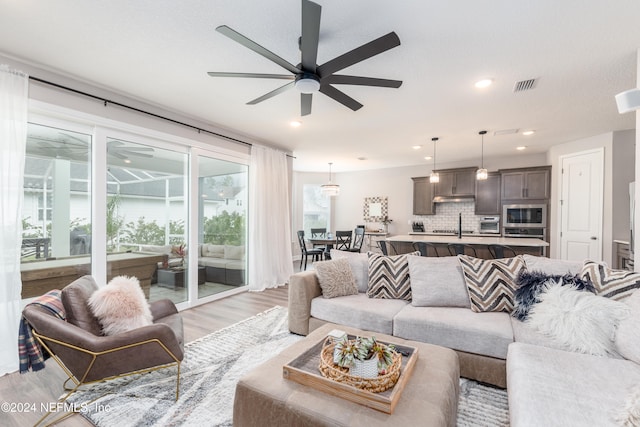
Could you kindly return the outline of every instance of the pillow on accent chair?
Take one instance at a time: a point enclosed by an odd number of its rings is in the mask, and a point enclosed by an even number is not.
[[[141,327],[151,325],[153,318],[146,298],[137,278],[124,276],[116,276],[108,284],[94,292],[89,299],[88,303],[91,310],[101,324],[104,335],[114,335]]]
[[[463,271],[472,311],[477,312],[512,312],[514,305],[514,295],[516,287],[516,278],[526,267],[521,256],[499,259],[480,259],[465,255],[458,255],[458,259]]]
[[[614,339],[617,326],[629,315],[630,309],[626,304],[579,290],[574,286],[563,286],[559,283],[550,281],[543,292],[539,296],[540,302],[532,307],[526,323],[544,335],[565,346],[571,351],[600,356],[617,355],[614,343]]]
[[[559,282],[563,285],[574,285],[576,289],[590,292],[595,294],[595,289],[593,285],[590,281],[582,279],[577,275],[566,274],[564,275],[553,275],[547,274],[541,271],[531,271],[527,269],[522,271],[516,279],[516,290],[514,296],[514,308],[512,316],[522,321],[526,320],[530,309],[535,304],[540,302],[539,296],[544,290],[548,281]]]
[[[582,277],[591,281],[595,287],[597,295],[602,296],[616,300],[621,300],[631,295],[636,289],[640,288],[640,273],[624,270],[615,270],[610,268],[604,263],[600,263],[588,260],[585,260],[581,275]]]
[[[348,261],[345,257],[341,259],[315,262],[313,264],[322,292],[324,298],[333,298],[343,296],[358,294],[358,289]]]
[[[367,291],[368,285],[368,257],[366,253],[343,251],[335,249],[331,249],[330,252],[331,260],[336,259],[347,258],[357,285],[358,291],[363,293]]]
[[[369,283],[367,291],[368,298],[393,299],[399,299],[409,301],[412,299],[408,260],[408,255],[420,255],[419,251],[406,254],[389,256],[368,252],[368,261]]]
[[[624,301],[631,309],[629,317],[622,321],[618,327],[615,338],[615,343],[618,353],[625,358],[640,364],[640,291],[635,291],[629,298]]]

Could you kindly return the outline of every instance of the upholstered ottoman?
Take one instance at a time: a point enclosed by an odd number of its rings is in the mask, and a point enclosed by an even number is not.
[[[409,341],[378,333],[374,334],[379,340],[418,348],[419,357],[393,414],[387,414],[283,378],[283,366],[322,339],[331,329],[340,329],[354,335],[373,335],[361,330],[327,323],[275,357],[245,375],[237,384],[233,412],[233,425],[238,427],[253,426],[362,426],[369,427],[395,425],[455,426],[459,391],[459,371],[458,356],[453,350],[420,342]]]

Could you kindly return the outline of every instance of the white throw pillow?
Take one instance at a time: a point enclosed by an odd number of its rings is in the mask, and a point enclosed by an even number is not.
[[[629,306],[631,311],[629,317],[622,321],[618,327],[615,339],[615,343],[618,353],[625,358],[640,364],[640,291],[635,291],[631,296],[624,301]]]
[[[574,352],[603,356],[608,355],[616,355],[614,340],[616,328],[621,321],[628,316],[630,309],[626,304],[578,290],[572,286],[561,286],[560,282],[549,281],[549,285],[539,297],[541,301],[530,309],[528,318],[525,323]]]
[[[124,276],[116,276],[107,285],[94,292],[89,299],[88,303],[91,310],[101,324],[104,335],[114,335],[152,324],[153,318],[146,298],[137,278]]]
[[[624,406],[615,417],[616,420],[621,427],[640,427],[640,385],[632,387],[625,401]]]
[[[330,250],[331,259],[337,259],[346,258],[348,261],[352,271],[359,292],[363,293],[367,291],[369,278],[368,275],[368,258],[367,253],[363,253],[344,251],[333,249]]]

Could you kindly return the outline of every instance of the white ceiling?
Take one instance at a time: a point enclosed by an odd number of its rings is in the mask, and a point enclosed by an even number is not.
[[[437,163],[480,159],[480,130],[487,129],[485,157],[518,155],[515,146],[526,145],[529,153],[545,152],[549,146],[602,133],[635,127],[634,114],[618,115],[613,95],[636,86],[636,53],[640,45],[640,2],[633,0],[602,1],[588,0],[504,0],[482,1],[383,0],[315,1],[322,5],[318,64],[322,63],[393,30],[401,40],[400,46],[342,71],[346,74],[402,80],[400,89],[348,86],[338,87],[365,106],[355,113],[320,93],[313,96],[313,114],[300,119],[300,97],[294,89],[254,106],[244,104],[284,84],[281,80],[210,78],[206,71],[250,72],[287,74],[283,69],[215,31],[216,26],[225,24],[292,63],[299,63],[301,0],[120,0],[98,1],[74,0],[0,0],[0,53],[230,129],[234,129],[295,153],[295,170],[326,171],[331,160],[334,171],[358,170],[432,163],[422,158],[432,153],[431,137],[439,136]],[[534,78],[539,79],[534,90],[513,94],[514,82]],[[535,136],[510,135],[494,136],[494,132],[506,129],[536,129]],[[481,91],[473,83],[485,76],[494,79],[494,85]],[[298,129],[288,126],[293,119],[304,122]],[[412,150],[411,145],[425,145],[421,151]]]

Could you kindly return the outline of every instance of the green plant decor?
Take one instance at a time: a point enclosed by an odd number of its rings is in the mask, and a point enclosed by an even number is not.
[[[345,336],[336,343],[337,355],[337,364],[342,367],[352,367],[356,359],[361,361],[368,360],[374,357],[378,358],[378,372],[385,375],[387,369],[393,362],[393,356],[396,348],[391,344],[387,345],[378,342],[375,337],[370,338],[362,337],[356,337],[356,339],[350,340]]]

